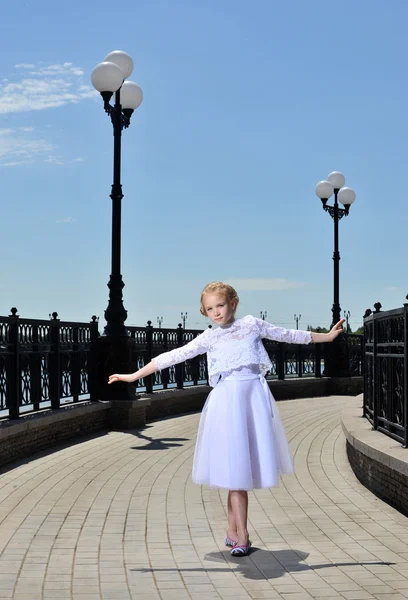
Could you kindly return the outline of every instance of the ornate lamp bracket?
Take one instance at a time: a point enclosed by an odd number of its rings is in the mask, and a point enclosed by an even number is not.
[[[323,205],[323,209],[330,214],[330,215],[334,220],[335,216],[335,209],[333,206]],[[343,216],[347,216],[349,213],[348,209],[337,208],[338,214],[338,221],[339,219],[340,221]]]

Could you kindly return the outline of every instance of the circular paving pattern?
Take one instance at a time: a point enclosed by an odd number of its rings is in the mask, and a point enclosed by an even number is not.
[[[346,403],[359,404],[355,398],[331,397],[280,402],[279,407],[295,459],[296,474],[283,477],[279,488],[250,492],[249,509],[249,527],[253,548],[248,558],[232,558],[223,543],[226,524],[226,492],[194,485],[191,481],[191,466],[199,414],[194,414],[153,422],[141,431],[107,433],[36,455],[29,462],[21,461],[0,472],[0,599],[27,600],[200,600],[216,598],[304,600],[314,598],[329,600],[333,598],[392,600],[408,599],[408,519],[375,497],[357,481],[348,463],[339,414]]]

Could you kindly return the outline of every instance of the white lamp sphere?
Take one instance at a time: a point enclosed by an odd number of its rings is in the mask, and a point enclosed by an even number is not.
[[[121,70],[123,74],[123,79],[127,79],[131,74],[133,70],[133,61],[131,57],[126,53],[122,51],[113,51],[106,56],[104,60],[115,63]]]
[[[143,92],[141,87],[136,83],[129,81],[125,81],[122,86],[120,93],[120,97],[122,109],[136,109],[141,103],[143,99]]]
[[[351,205],[355,200],[356,195],[353,189],[348,187],[344,187],[338,191],[338,199],[344,206]]]
[[[343,187],[345,183],[345,177],[341,172],[337,171],[332,171],[328,176],[328,181],[332,184],[334,189],[339,189]]]
[[[317,196],[321,199],[327,199],[331,197],[334,191],[333,186],[329,181],[320,181],[316,186],[315,191]]]
[[[98,64],[92,71],[91,80],[94,87],[100,92],[116,92],[122,84],[123,80],[123,74],[120,68],[116,64],[106,61]]]

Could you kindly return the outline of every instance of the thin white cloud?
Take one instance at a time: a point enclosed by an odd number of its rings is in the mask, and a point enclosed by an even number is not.
[[[228,280],[225,282],[242,291],[279,291],[287,289],[300,288],[305,286],[304,282],[293,281],[279,278],[265,279],[252,279],[234,279]]]
[[[46,67],[40,67],[35,71],[30,71],[29,75],[39,75],[43,76],[52,75],[60,75],[71,74],[76,76],[80,76],[84,75],[84,71],[81,67],[76,67],[71,63],[65,63],[59,64],[50,65]]]
[[[54,147],[46,140],[42,139],[34,139],[27,134],[27,132],[22,132],[18,130],[8,129],[0,129],[0,166],[5,167],[13,167],[26,164],[33,164],[40,157],[44,155],[50,155]]]
[[[65,217],[61,219],[57,219],[56,222],[57,223],[66,224],[70,224],[76,222],[76,219],[72,218],[74,217],[68,216],[70,217]]]
[[[65,164],[61,157],[53,156],[49,156],[44,162],[52,164],[61,165]]]
[[[79,157],[72,159],[72,161],[70,162],[76,163],[80,163],[85,161],[85,158],[83,157]]]
[[[397,286],[387,286],[383,289],[385,289],[385,291],[390,291],[392,292],[397,291],[401,288]]]
[[[6,162],[0,163],[0,167],[13,167],[23,165],[28,163],[24,161],[9,161],[11,162]]]
[[[21,70],[36,69],[23,74],[22,79],[20,72],[18,81],[7,81],[0,85],[0,113],[24,112],[58,107],[66,104],[77,103],[85,99],[97,96],[97,92],[89,85],[83,82],[84,70],[68,62],[60,64],[34,66],[23,63],[15,66]]]

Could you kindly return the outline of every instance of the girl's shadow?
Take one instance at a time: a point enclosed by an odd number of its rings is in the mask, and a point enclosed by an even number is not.
[[[232,557],[229,550],[208,553],[204,557],[204,567],[178,567],[138,568],[130,570],[145,573],[171,572],[178,573],[201,573],[212,572],[219,573],[237,571],[242,574],[244,578],[252,580],[263,580],[278,579],[288,572],[304,572],[335,567],[385,565],[389,566],[396,563],[380,561],[326,563],[311,566],[302,562],[308,558],[309,553],[297,550],[287,550],[269,551],[252,547],[248,556],[244,557]],[[221,564],[218,566],[211,567],[205,565],[206,561]]]
[[[222,563],[223,564],[228,563],[231,569],[239,571],[245,578],[255,580],[276,579],[283,576],[286,572],[297,572],[312,571],[334,567],[341,567],[361,565],[391,565],[395,563],[379,561],[330,563],[319,564],[311,566],[303,562],[308,558],[309,553],[297,550],[278,550],[273,552],[257,548],[251,548],[247,557],[235,557],[231,555],[229,550],[208,553],[204,557],[205,561]]]
[[[184,445],[181,442],[189,441],[189,438],[153,438],[147,435],[145,435],[140,431],[134,431],[133,434],[138,438],[147,442],[145,445],[141,446],[132,447],[132,449],[139,450],[165,450],[169,449],[173,447],[179,447]],[[143,429],[149,429],[151,426],[147,426]]]

